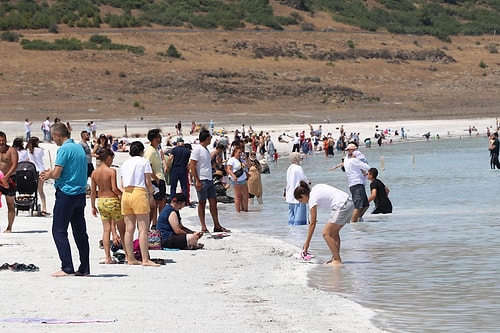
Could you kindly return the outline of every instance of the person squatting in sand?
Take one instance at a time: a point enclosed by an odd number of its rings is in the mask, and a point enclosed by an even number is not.
[[[43,171],[40,175],[43,181],[54,178],[54,185],[56,190],[53,217],[52,234],[61,262],[61,270],[51,275],[57,277],[72,275],[85,276],[90,274],[90,251],[85,216],[87,177],[87,160],[84,151],[81,146],[70,139],[68,129],[64,123],[59,122],[52,125],[51,132],[52,140],[59,146],[55,162],[55,167],[51,170]],[[80,265],[75,273],[68,236],[68,227],[71,223],[73,237],[79,251]]]
[[[322,235],[330,250],[332,255],[331,260],[327,261],[326,264],[333,265],[338,265],[342,263],[340,252],[341,239],[340,238],[340,231],[344,225],[350,221],[354,210],[354,205],[348,194],[334,187],[324,184],[318,184],[311,188],[306,182],[301,181],[299,186],[294,190],[294,196],[299,202],[309,205],[310,213],[310,222],[306,239],[304,243],[301,255],[303,259],[310,260],[309,247],[317,223],[318,209],[319,208],[332,210],[330,216],[323,230]]]
[[[187,202],[186,196],[182,193],[177,193],[171,196],[171,200],[159,214],[157,225],[157,229],[160,233],[161,237],[161,244],[162,248],[169,248],[185,250],[187,249],[194,250],[203,248],[203,244],[197,241],[203,236],[203,232],[196,232],[184,226],[181,221],[180,210],[186,206]]]
[[[148,235],[150,218],[150,203],[153,199],[153,189],[151,179],[152,173],[151,164],[144,157],[144,145],[139,141],[131,142],[129,154],[131,157],[122,164],[121,171],[122,186],[123,190],[121,203],[121,207],[126,227],[124,245],[129,265],[137,265],[141,264],[134,256],[133,244],[136,225],[137,224],[139,232],[139,243],[141,251],[142,265],[145,266],[161,266],[150,260],[149,253]]]
[[[100,167],[95,170],[91,176],[91,195],[90,195],[92,211],[92,215],[96,218],[98,213],[101,217],[103,228],[103,234],[102,239],[105,255],[104,264],[110,264],[114,263],[111,256],[111,246],[110,239],[111,235],[115,245],[119,245],[125,238],[125,225],[123,216],[121,212],[121,201],[122,191],[117,187],[116,176],[116,170],[111,168],[114,158],[114,153],[110,148],[105,148],[100,151],[99,156],[101,163]],[[97,192],[99,195],[96,205]],[[119,236],[117,232],[118,228]]]

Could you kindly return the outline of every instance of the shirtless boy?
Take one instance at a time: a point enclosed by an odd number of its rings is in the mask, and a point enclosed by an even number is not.
[[[5,199],[7,204],[8,210],[8,225],[4,233],[8,233],[12,232],[12,228],[15,217],[15,208],[14,201],[16,193],[15,179],[15,172],[17,168],[18,162],[18,155],[17,150],[13,147],[7,145],[7,140],[5,132],[0,131],[0,169],[3,173],[5,178],[8,179],[10,186],[7,188],[1,185],[0,186],[0,192],[5,195]]]
[[[110,235],[112,235],[114,244],[119,244],[124,237],[125,233],[125,226],[123,216],[121,213],[121,197],[122,193],[117,185],[116,170],[110,167],[113,163],[114,155],[113,150],[106,148],[99,153],[99,158],[102,163],[91,175],[91,199],[92,215],[97,218],[97,213],[100,214],[103,226],[103,235],[102,237],[105,254],[105,264],[113,264],[110,251]],[[99,195],[96,205],[97,190]],[[116,229],[118,229],[119,235],[117,234]]]

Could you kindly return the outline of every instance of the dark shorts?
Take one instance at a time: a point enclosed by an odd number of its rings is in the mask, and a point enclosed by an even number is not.
[[[155,201],[160,201],[166,198],[166,183],[164,180],[160,180],[158,184],[156,181],[152,181],[152,184],[157,187],[158,187],[159,191],[160,192],[155,193],[154,196]]]
[[[208,199],[217,197],[216,190],[214,184],[212,180],[201,180],[202,185],[202,189],[199,191],[197,191],[198,198],[199,202],[202,202],[207,200]]]
[[[10,196],[16,196],[17,187],[16,186],[15,179],[15,175],[13,175],[9,177],[8,182],[10,186],[8,189],[7,187],[7,189],[1,186],[0,187],[0,191],[3,195]]]
[[[94,170],[94,168],[93,163],[88,163],[87,172],[87,177],[90,177],[92,173]]]
[[[181,249],[187,249],[188,245],[187,240],[187,236],[188,235],[185,234],[181,235],[174,235],[165,240],[162,240],[162,248]]]
[[[356,184],[358,185],[354,185],[349,188],[351,193],[352,199],[354,204],[354,208],[359,209],[361,209],[369,206],[368,198],[367,197],[366,193],[365,186],[361,184]]]

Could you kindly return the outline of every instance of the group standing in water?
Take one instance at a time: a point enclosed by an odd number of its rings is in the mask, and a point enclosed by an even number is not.
[[[336,188],[326,184],[319,184],[311,186],[300,165],[301,157],[299,153],[294,152],[289,155],[291,164],[287,172],[287,186],[285,190],[286,201],[289,203],[288,224],[293,225],[307,224],[307,218],[306,203],[309,207],[309,229],[300,255],[303,260],[311,260],[312,256],[308,249],[317,224],[318,208],[332,210],[323,230],[322,235],[332,255],[331,259],[324,263],[330,265],[338,265],[342,263],[340,252],[340,231],[346,223],[363,221],[363,216],[369,207],[369,203],[373,201],[375,205],[374,214],[383,214],[392,213],[392,204],[388,197],[389,190],[382,181],[378,179],[378,169],[370,168],[364,155],[359,151],[356,142],[350,142],[345,149],[347,154],[341,163],[330,170],[342,167],[347,177],[351,196]],[[366,179],[370,180],[370,194],[368,197],[365,190]]]

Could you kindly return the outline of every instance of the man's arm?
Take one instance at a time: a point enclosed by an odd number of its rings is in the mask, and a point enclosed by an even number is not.
[[[4,174],[5,178],[7,178],[14,174],[15,174],[18,164],[18,155],[17,151],[14,147],[10,147],[9,150],[9,156],[12,162],[11,165],[10,169],[8,170],[6,174]]]
[[[62,173],[63,167],[61,166],[56,165],[52,170],[45,171],[40,174],[41,177],[44,181],[48,179],[58,179]]]

